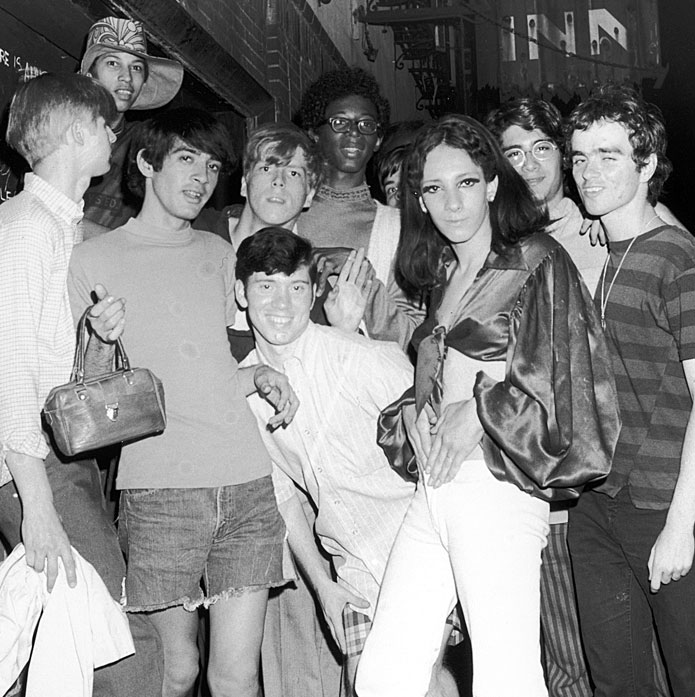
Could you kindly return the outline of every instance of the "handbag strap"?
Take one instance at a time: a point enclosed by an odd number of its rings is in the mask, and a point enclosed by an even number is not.
[[[87,346],[87,341],[84,336],[87,334],[86,323],[92,306],[89,306],[84,312],[79,321],[77,327],[77,337],[75,354],[71,378],[71,382],[84,383],[85,365],[85,358]],[[126,371],[130,371],[130,363],[121,340],[119,336],[115,343],[115,366],[116,370],[120,369]]]

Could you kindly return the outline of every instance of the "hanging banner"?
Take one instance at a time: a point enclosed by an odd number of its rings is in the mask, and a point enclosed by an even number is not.
[[[657,0],[498,0],[496,17],[488,17],[495,26],[482,27],[478,45],[483,46],[478,77],[479,84],[499,87],[503,98],[525,95],[556,96],[568,101],[573,95],[585,96],[595,85],[607,82],[639,83],[646,78],[654,79],[657,88],[668,70],[661,65]],[[494,33],[496,41],[491,40]]]

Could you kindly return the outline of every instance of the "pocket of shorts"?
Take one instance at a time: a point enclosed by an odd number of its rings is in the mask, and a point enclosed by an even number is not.
[[[162,490],[155,488],[140,488],[136,489],[128,489],[122,490],[127,498],[136,501],[146,499],[151,497],[158,493],[158,492]]]

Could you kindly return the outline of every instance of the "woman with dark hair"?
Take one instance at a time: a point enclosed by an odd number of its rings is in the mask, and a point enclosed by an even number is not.
[[[425,696],[444,621],[459,597],[472,641],[474,697],[546,697],[540,658],[539,584],[541,551],[546,543],[549,501],[576,497],[584,484],[608,473],[619,424],[610,364],[599,322],[590,297],[564,249],[543,231],[549,220],[483,125],[466,116],[450,115],[420,131],[408,160],[403,229],[397,261],[402,284],[413,296],[424,291],[430,296],[431,316],[414,334],[418,355],[414,397],[401,399],[400,423],[405,429],[417,463],[418,487],[390,557],[373,626],[357,676],[358,697]]]

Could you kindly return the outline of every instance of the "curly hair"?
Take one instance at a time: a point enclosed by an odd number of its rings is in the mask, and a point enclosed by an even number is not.
[[[361,68],[353,67],[330,71],[323,74],[312,84],[305,91],[302,97],[299,113],[300,125],[307,131],[315,130],[325,122],[326,110],[329,104],[338,99],[352,95],[360,96],[372,102],[377,109],[377,119],[381,129],[389,124],[390,108],[388,101],[381,95],[379,86],[374,77]]]
[[[510,101],[491,111],[485,119],[485,125],[500,142],[503,134],[510,127],[514,125],[528,131],[538,130],[542,132],[557,145],[562,148],[564,144],[563,120],[559,111],[553,104],[541,99],[522,98]]]
[[[571,148],[570,143],[573,132],[579,130],[586,130],[596,123],[602,121],[614,122],[624,126],[633,149],[632,158],[639,171],[644,167],[650,155],[655,154],[657,159],[656,167],[648,185],[648,201],[652,206],[657,203],[665,182],[672,171],[672,166],[666,154],[667,138],[663,115],[657,106],[647,102],[632,88],[624,85],[607,84],[600,87],[574,109],[568,119],[565,132],[566,140],[565,154],[567,167],[571,167]]]
[[[450,245],[436,228],[429,214],[423,212],[420,206],[422,176],[427,156],[440,144],[466,152],[477,166],[481,167],[486,183],[498,178],[497,192],[490,206],[490,220],[492,231],[491,250],[503,255],[507,249],[533,233],[543,231],[549,223],[547,209],[538,205],[524,180],[516,173],[491,133],[479,122],[465,115],[451,114],[424,128],[418,133],[406,165],[405,188],[403,194],[402,225],[396,260],[396,279],[403,289],[410,297],[418,297],[421,293],[429,291],[438,281],[442,254]]]

